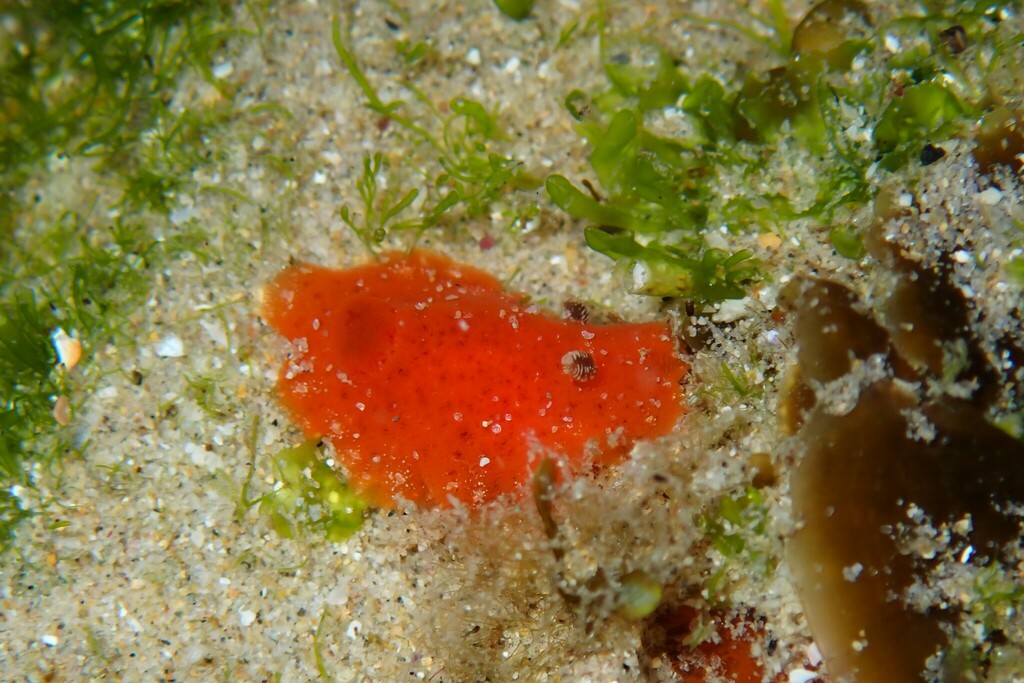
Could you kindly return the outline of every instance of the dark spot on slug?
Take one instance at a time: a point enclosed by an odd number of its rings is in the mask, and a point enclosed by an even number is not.
[[[577,381],[587,381],[593,378],[596,374],[596,365],[593,357],[589,352],[575,350],[567,353],[562,357],[562,361],[563,371],[573,379]]]

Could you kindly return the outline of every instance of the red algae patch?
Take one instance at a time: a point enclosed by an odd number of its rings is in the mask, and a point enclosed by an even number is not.
[[[409,254],[389,253],[379,262],[340,271],[300,263],[285,270],[264,291],[263,317],[292,343],[292,353],[279,373],[279,396],[308,436],[330,437],[354,487],[378,505],[392,505],[399,496],[419,505],[450,505],[456,500],[472,508],[524,487],[538,452],[564,454],[571,468],[619,463],[637,440],[668,434],[682,413],[680,382],[689,368],[676,354],[667,323],[589,325],[532,309],[523,295],[504,291],[500,282],[489,274],[430,252],[414,251]]]

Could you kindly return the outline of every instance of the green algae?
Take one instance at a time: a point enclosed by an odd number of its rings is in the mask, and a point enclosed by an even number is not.
[[[59,369],[49,335],[60,327],[82,342],[86,355],[106,344],[135,344],[128,316],[146,295],[157,269],[188,252],[201,260],[208,246],[193,224],[160,231],[149,212],[166,218],[170,211],[169,197],[180,187],[183,171],[201,163],[202,136],[227,121],[233,113],[231,83],[217,80],[211,70],[214,54],[227,39],[247,33],[232,22],[231,6],[215,0],[121,2],[59,1],[39,6],[14,2],[0,10],[0,256],[0,421],[0,549],[10,548],[18,522],[32,513],[22,496],[32,497],[37,466],[59,467],[60,458],[87,446],[72,442],[70,429],[59,424],[52,411],[58,398],[71,396],[73,413],[96,378],[86,363],[72,375]],[[36,201],[20,189],[27,180],[71,164],[91,166],[116,198],[108,219],[61,196],[54,211],[30,228]],[[170,94],[189,73],[198,74],[220,94],[221,105],[170,109]]]

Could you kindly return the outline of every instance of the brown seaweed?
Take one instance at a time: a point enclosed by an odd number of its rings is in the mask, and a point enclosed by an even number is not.
[[[957,616],[953,607],[936,603],[924,608],[907,602],[908,589],[926,587],[931,570],[951,557],[978,565],[997,561],[1020,540],[1020,521],[1010,510],[1024,501],[1024,445],[989,423],[983,410],[993,397],[988,389],[996,376],[971,333],[969,307],[944,270],[928,270],[901,256],[889,264],[897,276],[896,284],[882,306],[881,323],[863,310],[853,292],[837,282],[810,279],[789,285],[782,302],[796,313],[797,364],[780,411],[789,430],[796,430],[802,458],[791,480],[794,509],[804,524],[789,544],[789,559],[813,636],[824,654],[833,680],[916,681],[928,670],[944,669],[945,680],[968,680],[959,662],[942,662],[940,655]],[[940,391],[949,381],[967,381],[979,388],[960,399]],[[882,377],[864,369],[872,355],[882,360]],[[942,541],[931,545],[914,542],[922,538]]]

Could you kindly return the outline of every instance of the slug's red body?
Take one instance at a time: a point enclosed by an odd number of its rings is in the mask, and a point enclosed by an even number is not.
[[[523,295],[505,292],[497,278],[434,253],[415,251],[410,254],[386,254],[382,262],[340,271],[301,264],[287,269],[266,288],[262,315],[293,344],[293,352],[282,369],[279,381],[280,398],[309,435],[330,437],[353,485],[377,504],[392,504],[398,496],[422,505],[449,505],[454,499],[473,507],[520,488],[530,477],[535,454],[553,452],[564,455],[571,466],[614,463],[626,456],[636,440],[667,434],[682,412],[679,383],[688,368],[675,354],[669,327],[663,323],[594,325],[562,320],[524,305]]]

